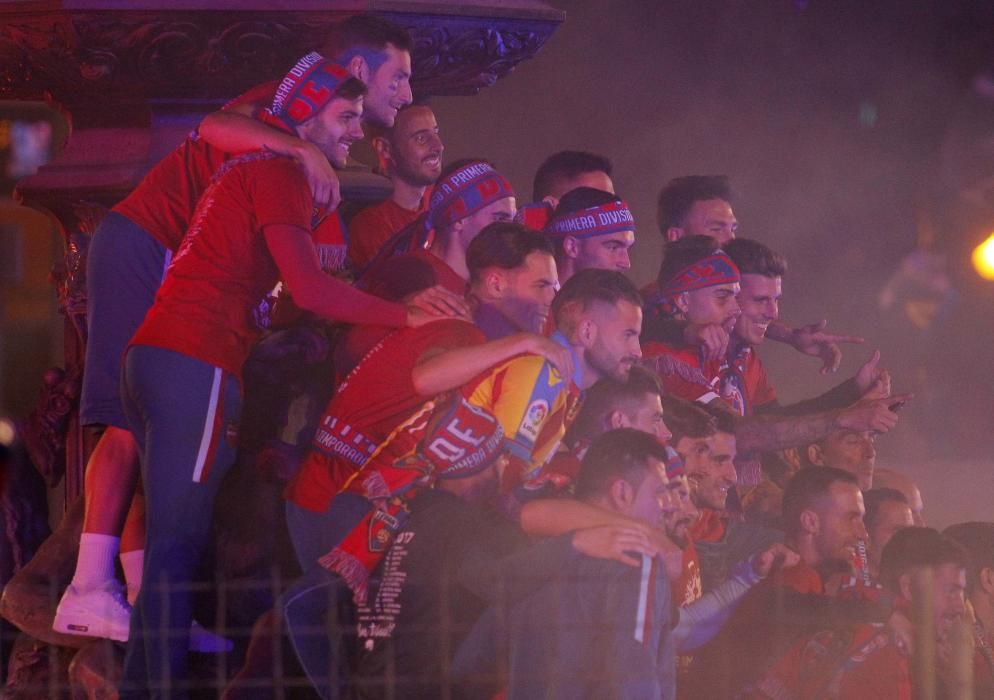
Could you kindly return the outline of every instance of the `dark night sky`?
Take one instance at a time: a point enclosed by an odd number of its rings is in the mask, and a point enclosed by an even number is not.
[[[726,173],[732,178],[742,235],[762,240],[789,258],[783,317],[798,324],[829,318],[831,327],[866,335],[867,347],[849,349],[838,377],[820,377],[816,361],[769,343],[761,353],[784,399],[793,400],[812,395],[851,375],[876,346],[895,375],[895,389],[917,392],[899,428],[878,440],[879,462],[908,469],[922,481],[935,514],[952,518],[953,501],[939,502],[940,472],[962,470],[962,477],[949,477],[975,517],[991,518],[994,477],[990,455],[994,425],[988,395],[994,386],[993,283],[978,283],[964,255],[994,219],[974,216],[953,199],[952,177],[967,167],[949,157],[943,144],[965,133],[971,151],[977,131],[994,137],[994,106],[981,106],[980,117],[964,123],[966,92],[981,55],[994,67],[994,47],[987,40],[994,10],[987,3],[746,0],[609,1],[554,2],[568,17],[537,57],[474,99],[446,98],[433,101],[447,145],[447,160],[476,154],[493,160],[527,202],[535,167],[552,151],[569,148],[592,150],[613,158],[617,191],[632,204],[639,227],[632,276],[641,284],[654,276],[660,258],[654,199],[664,181],[683,174]],[[877,309],[878,294],[903,257],[915,248],[918,222],[930,214],[959,290],[957,306],[926,334]],[[976,501],[978,478],[987,497]]]

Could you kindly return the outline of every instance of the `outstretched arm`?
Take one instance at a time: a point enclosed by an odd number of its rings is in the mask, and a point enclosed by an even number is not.
[[[827,325],[826,319],[821,322],[795,328],[779,321],[770,324],[766,333],[767,338],[790,345],[801,353],[820,358],[824,362],[820,373],[825,374],[836,371],[841,363],[842,353],[839,343],[863,343],[864,339],[859,336],[829,333],[824,330]]]
[[[326,274],[321,270],[316,251],[306,230],[290,225],[274,224],[264,227],[265,240],[282,278],[291,290],[298,306],[329,320],[351,323],[375,324],[390,327],[418,326],[435,318],[413,304],[407,307],[372,296]]]
[[[672,581],[678,577],[682,568],[682,551],[666,537],[663,532],[644,523],[596,506],[571,499],[537,499],[523,504],[519,515],[521,527],[527,534],[541,536],[554,536],[575,530],[574,547],[583,553],[598,558],[613,559],[630,566],[635,566],[639,563],[630,553],[661,557],[668,576]]]
[[[430,396],[459,387],[490,368],[514,356],[527,353],[541,355],[551,362],[562,376],[572,376],[572,360],[569,351],[560,344],[538,335],[530,333],[520,333],[479,345],[453,349],[425,355],[418,363],[412,373],[413,386],[420,396]]]
[[[737,444],[740,452],[771,451],[807,445],[820,440],[837,430],[872,431],[884,433],[896,426],[898,416],[890,407],[910,399],[911,395],[900,395],[886,398],[863,400],[843,409],[815,414],[795,416],[759,415],[745,418],[738,422],[736,429]]]

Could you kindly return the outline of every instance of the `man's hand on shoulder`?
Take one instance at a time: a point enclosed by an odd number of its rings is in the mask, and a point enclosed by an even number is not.
[[[564,379],[572,378],[574,369],[571,351],[559,343],[540,335],[533,333],[521,333],[522,341],[525,352],[541,356],[551,363]]]
[[[433,286],[411,296],[406,303],[408,311],[408,325],[412,327],[443,318],[455,318],[468,321],[472,320],[469,306],[464,298],[440,286]]]

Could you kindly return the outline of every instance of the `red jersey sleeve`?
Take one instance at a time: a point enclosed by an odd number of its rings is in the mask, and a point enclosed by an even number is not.
[[[310,232],[313,208],[313,198],[301,167],[295,162],[287,158],[276,158],[261,163],[256,177],[249,179],[251,201],[257,230],[262,230],[267,226],[275,224],[293,226]]]

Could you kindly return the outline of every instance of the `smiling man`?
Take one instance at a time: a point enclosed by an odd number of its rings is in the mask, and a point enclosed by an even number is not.
[[[400,110],[392,127],[372,137],[372,144],[378,155],[381,169],[391,180],[393,191],[388,199],[362,210],[349,223],[348,257],[354,266],[361,269],[371,261],[380,247],[405,226],[415,220],[426,207],[425,195],[427,188],[435,183],[441,175],[444,148],[436,118],[431,108],[425,105],[413,105]]]
[[[911,667],[911,649],[888,629],[879,625],[860,624],[842,629],[836,625],[798,643],[771,671],[749,698],[753,700],[836,697],[857,700],[876,700],[882,698],[905,700],[928,695],[926,688],[915,688]],[[954,624],[966,615],[964,594],[969,556],[956,541],[930,528],[908,527],[895,534],[883,551],[881,566],[881,580],[888,593],[897,598],[916,623],[924,624],[914,616],[922,609],[921,601],[911,602],[923,594],[915,590],[914,578],[926,570],[931,573],[931,619],[924,629],[931,628],[935,636],[930,645],[916,639],[921,646],[943,649],[937,654],[916,650],[924,663],[937,666],[939,678],[951,676],[950,636]],[[954,697],[955,693],[949,688],[940,688],[939,697]]]
[[[722,251],[714,238],[703,236],[689,236],[671,245],[659,271],[657,282],[669,316],[695,324],[716,324],[730,333],[741,313],[736,298],[740,289],[740,273],[734,262]],[[643,353],[647,363],[659,376],[667,393],[692,401],[706,403],[719,398],[720,362],[706,361],[699,346],[650,341],[643,344]]]
[[[125,351],[122,396],[128,421],[139,447],[146,504],[147,533],[142,584],[131,618],[121,697],[169,696],[185,683],[191,608],[190,580],[208,542],[214,498],[234,458],[233,444],[224,436],[237,428],[241,401],[240,380],[242,365],[261,330],[252,322],[252,312],[280,278],[293,288],[297,305],[326,319],[355,323],[373,317],[393,328],[426,323],[431,318],[419,311],[372,297],[322,272],[311,238],[315,207],[302,168],[291,159],[271,152],[255,151],[230,159],[217,173],[199,203],[190,228],[170,267],[153,305]],[[300,60],[282,82],[271,110],[271,124],[310,142],[332,162],[345,162],[350,144],[360,137],[365,86],[340,66],[311,53]]]
[[[785,544],[800,555],[799,563],[780,570],[749,592],[716,639],[697,656],[688,688],[688,697],[726,698],[737,697],[752,685],[800,639],[834,624],[885,621],[892,612],[890,604],[884,601],[848,600],[830,597],[825,584],[831,574],[850,570],[858,541],[867,536],[863,522],[864,506],[857,483],[849,473],[836,469],[803,469],[788,484],[784,498]]]

